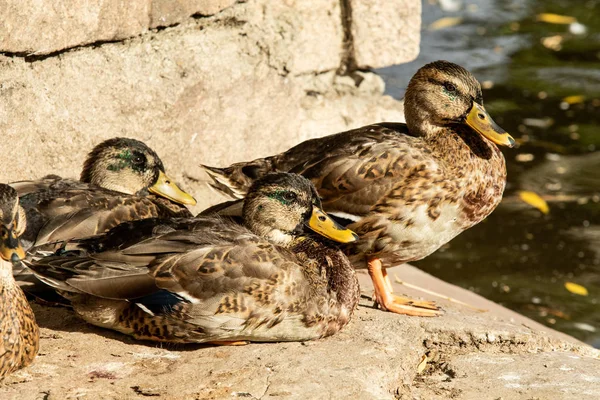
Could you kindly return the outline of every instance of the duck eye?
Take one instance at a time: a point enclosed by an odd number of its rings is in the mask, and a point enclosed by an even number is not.
[[[283,199],[289,202],[295,201],[297,198],[297,197],[296,193],[292,192],[284,192],[282,195]]]
[[[451,92],[455,92],[456,90],[456,86],[453,84],[449,82],[445,82],[447,83],[444,83],[444,87],[447,91]]]
[[[135,165],[143,165],[146,161],[145,157],[143,155],[139,154],[134,154],[131,160],[131,162]]]

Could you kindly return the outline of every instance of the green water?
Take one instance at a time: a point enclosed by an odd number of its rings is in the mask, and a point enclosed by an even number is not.
[[[445,59],[464,65],[486,84],[483,94],[486,107],[495,120],[521,143],[519,148],[504,151],[508,166],[508,183],[503,203],[486,221],[464,233],[433,255],[417,263],[420,268],[447,281],[469,289],[556,329],[566,332],[600,348],[600,163],[600,1],[516,1],[486,0],[433,2],[426,0],[423,4],[422,53],[415,62],[377,71],[386,79],[388,94],[401,99],[408,80],[421,65],[437,59]],[[546,215],[521,201],[517,193],[523,190],[533,191],[548,200],[550,212]],[[553,13],[576,18],[577,25],[546,23],[535,18],[542,13]],[[567,281],[585,286],[589,294],[584,296],[571,293],[564,287]],[[445,28],[434,30],[428,27],[443,17],[460,17]],[[566,96],[585,96],[565,100]]]

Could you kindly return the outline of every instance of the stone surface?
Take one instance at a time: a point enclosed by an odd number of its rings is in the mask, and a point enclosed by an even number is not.
[[[421,2],[408,0],[344,0],[349,6],[349,11],[351,18],[351,30],[353,57],[357,67],[362,69],[373,68],[380,68],[394,64],[398,64],[414,60],[419,52],[421,17]]]
[[[338,54],[328,58],[317,50],[302,60],[302,43],[279,33],[284,20],[267,17],[286,11],[298,30],[303,19],[277,2],[273,9],[265,3],[262,8],[250,3],[237,4],[210,18],[197,19],[169,28],[126,41],[81,48],[39,61],[30,61],[20,57],[0,57],[0,129],[6,142],[13,145],[0,147],[0,159],[11,160],[13,167],[0,169],[0,182],[36,178],[52,172],[65,176],[76,177],[87,152],[101,140],[116,136],[127,136],[141,139],[159,152],[169,172],[198,198],[197,211],[223,198],[207,190],[198,164],[221,165],[282,151],[305,139],[384,120],[401,119],[401,105],[390,98],[382,96],[383,85],[379,77],[366,73],[358,86],[352,78],[336,76],[335,71],[340,61]],[[334,68],[331,72],[307,73],[311,70]],[[316,20],[320,20],[322,12],[316,10]],[[319,41],[326,47],[327,37]]]
[[[99,41],[112,41],[136,35],[148,28],[150,4],[149,0],[133,0],[129,1],[107,0],[74,1],[58,0],[3,0],[0,4],[0,13],[3,17],[0,26],[0,51],[4,52],[25,53],[37,55],[49,53],[76,46]]]
[[[382,2],[371,0],[320,0],[316,1],[290,0],[282,1],[250,0],[240,9],[251,10],[253,16],[231,19],[232,23],[240,25],[262,18],[266,21],[262,29],[256,29],[270,44],[271,56],[286,55],[294,65],[283,71],[323,72],[339,68],[342,56],[350,51],[357,63],[352,68],[381,67],[413,60],[418,52],[420,25],[420,0],[393,0]],[[58,0],[5,0],[0,3],[0,15],[4,16],[0,29],[0,53],[24,55],[36,57],[94,43],[124,40],[142,35],[150,29],[171,26],[184,22],[192,16],[198,17],[215,15],[234,5],[238,0],[133,0],[129,1],[107,0],[76,1]],[[342,10],[351,11],[343,25]],[[344,42],[344,34],[349,35],[353,42]]]
[[[193,15],[208,16],[213,15],[234,4],[238,0],[150,0],[150,18],[149,27],[152,28],[170,26],[183,21]]]
[[[165,400],[180,399],[282,398],[287,399],[478,399],[549,399],[598,398],[600,375],[598,351],[562,334],[557,333],[471,293],[438,280],[412,267],[403,266],[389,270],[392,277],[398,275],[404,280],[468,302],[475,306],[490,310],[483,313],[444,301],[439,302],[447,312],[442,317],[430,319],[400,316],[371,308],[371,301],[364,297],[350,324],[337,335],[313,342],[259,344],[231,347],[213,347],[189,345],[167,346],[136,342],[123,335],[86,325],[66,309],[33,306],[42,329],[41,353],[32,366],[9,377],[0,386],[0,398],[17,400],[78,398],[101,399],[136,399],[150,396]],[[372,292],[367,274],[361,273],[360,280],[365,295]],[[398,293],[419,294],[402,286],[395,286]],[[419,368],[423,355],[429,360]]]
[[[0,27],[0,52],[41,55],[97,42],[120,40],[137,36],[151,28],[170,25],[181,22],[195,14],[212,15],[233,4],[237,0],[130,0],[126,1],[116,0],[96,0],[82,1],[54,0],[3,0],[0,4],[0,13],[2,20]]]

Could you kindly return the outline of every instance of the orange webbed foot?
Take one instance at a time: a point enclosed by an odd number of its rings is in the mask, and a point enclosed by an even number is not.
[[[379,259],[373,259],[368,262],[368,270],[374,286],[375,292],[375,299],[381,308],[391,312],[413,316],[424,316],[431,317],[441,315],[441,312],[435,302],[429,301],[422,301],[395,295],[392,293],[393,289],[386,270]]]

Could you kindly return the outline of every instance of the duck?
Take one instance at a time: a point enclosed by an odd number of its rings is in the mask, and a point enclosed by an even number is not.
[[[35,248],[37,252],[43,252],[47,248],[53,249],[55,243],[70,239],[91,236],[104,232],[124,221],[147,218],[165,217],[192,217],[186,205],[196,205],[196,200],[181,189],[166,173],[163,163],[155,151],[141,141],[131,138],[115,137],[99,143],[87,155],[79,180],[50,175],[40,179],[14,182],[9,185],[17,190],[21,205],[26,213],[27,225],[20,239],[30,258],[35,255],[29,250]],[[24,263],[13,269],[18,282],[30,294],[42,293],[46,290],[33,276]]]
[[[50,175],[38,180],[20,181],[9,184],[18,191],[21,204],[27,215],[27,227],[21,239],[25,248],[38,247],[42,244],[102,233],[124,221],[155,217],[189,217],[193,216],[185,205],[195,205],[196,201],[192,196],[180,189],[174,181],[166,175],[164,166],[159,156],[143,142],[132,138],[115,137],[104,141],[95,146],[87,155],[79,180]]]
[[[23,232],[25,224],[25,212],[19,205],[18,193],[7,184],[0,184],[0,379],[19,369],[26,367],[32,363],[39,351],[39,328],[36,322],[35,316],[23,292],[14,279],[12,271],[13,264],[17,263],[25,257],[25,252],[19,243],[19,236]]]
[[[411,299],[394,294],[386,268],[426,257],[459,234],[480,222],[494,210],[501,201],[506,182],[506,162],[498,146],[514,147],[515,142],[511,135],[496,124],[484,107],[481,85],[470,72],[455,63],[442,60],[423,65],[409,81],[404,100],[405,123],[382,122],[335,134],[305,141],[280,154],[234,164],[225,168],[202,166],[210,178],[210,186],[231,198],[241,198],[253,182],[266,174],[278,171],[298,173],[312,181],[321,196],[324,210],[359,235],[359,240],[343,247],[355,268],[367,268],[374,287],[374,300],[380,308],[391,312],[416,316],[439,316],[442,312],[434,302]]]
[[[344,327],[349,321],[358,302],[360,291],[356,274],[348,259],[335,243],[348,243],[359,239],[354,232],[337,224],[323,211],[316,189],[306,178],[290,173],[274,173],[257,180],[250,187],[244,202],[242,222],[215,214],[190,218],[149,219],[125,222],[101,235],[67,242],[53,255],[33,261],[30,266],[38,278],[52,287],[71,304],[76,314],[91,324],[123,333],[136,339],[172,343],[242,344],[249,342],[304,341],[330,336]]]

